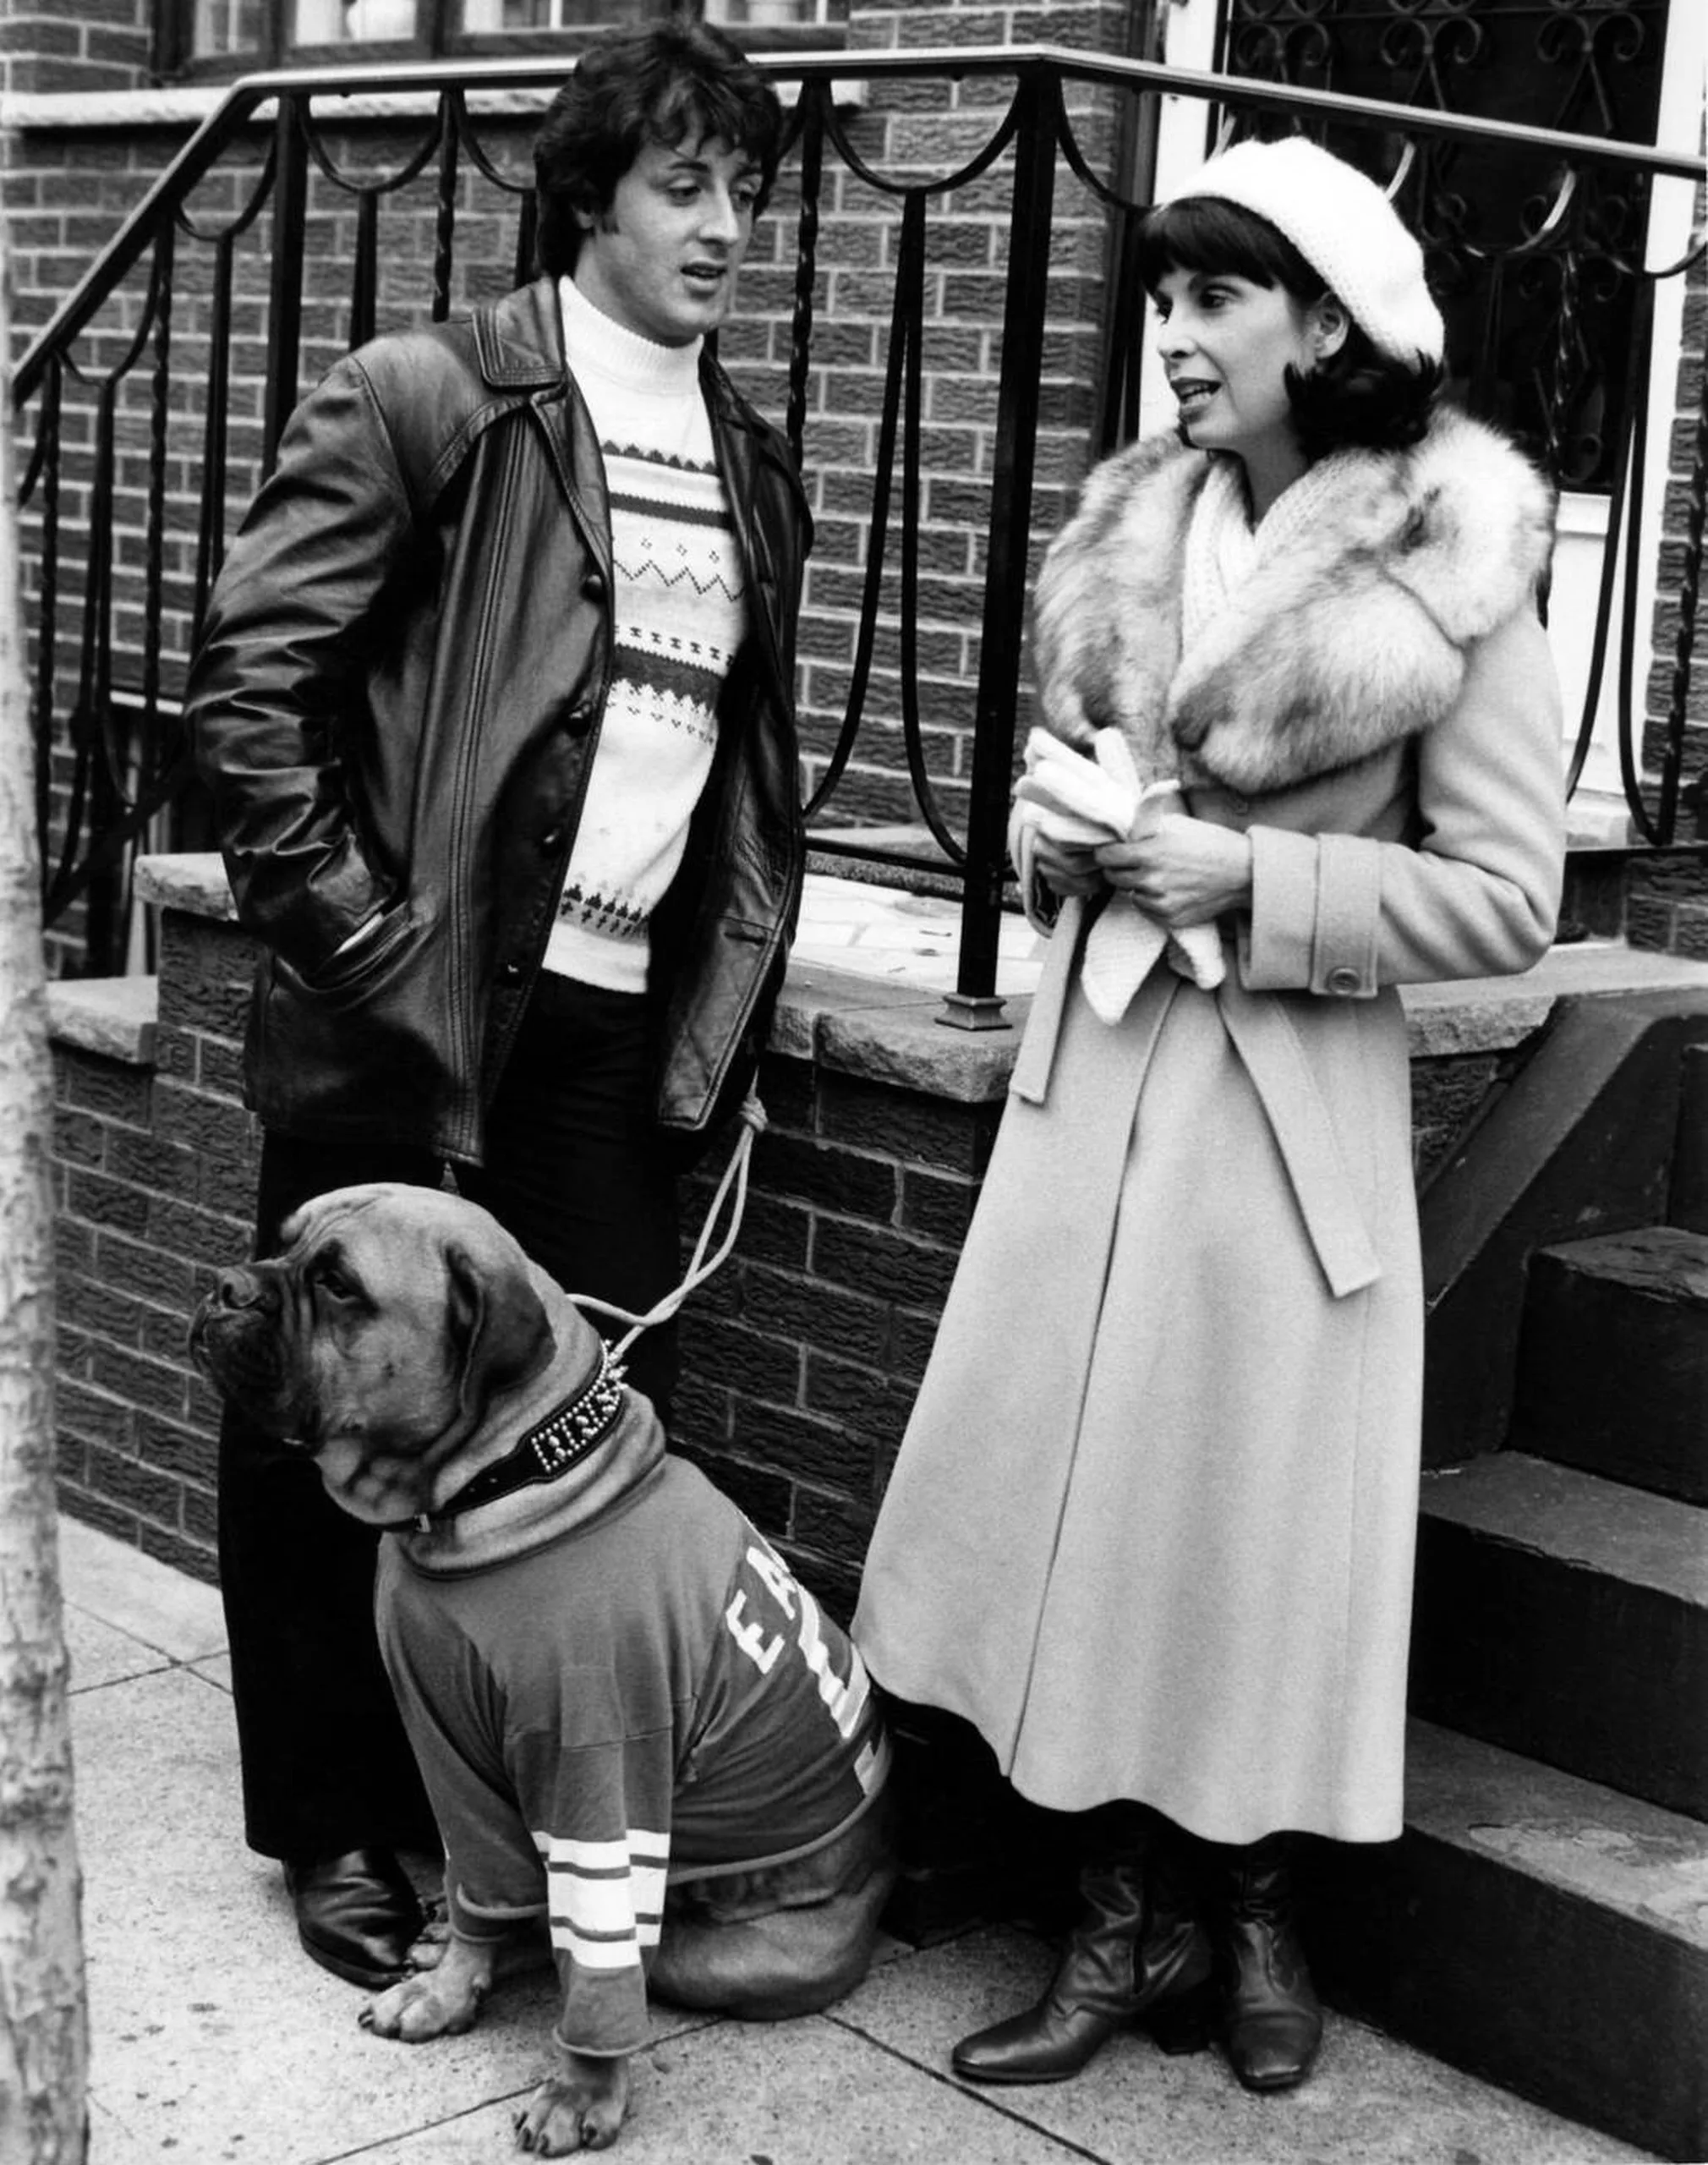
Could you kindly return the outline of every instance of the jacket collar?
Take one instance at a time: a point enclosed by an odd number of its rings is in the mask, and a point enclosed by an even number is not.
[[[473,319],[477,359],[483,377],[493,390],[526,392],[550,389],[563,384],[567,375],[561,310],[555,277],[542,275],[489,307],[476,310]],[[706,351],[700,360],[701,381],[715,429],[742,430],[769,446],[774,431],[736,393],[720,364]]]
[[[566,374],[561,326],[554,280],[542,277],[510,293],[492,306],[475,310],[473,323],[477,356],[483,378],[495,390],[523,392],[548,388],[562,381]]]

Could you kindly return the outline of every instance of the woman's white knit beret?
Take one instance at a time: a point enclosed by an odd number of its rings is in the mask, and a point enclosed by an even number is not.
[[[1244,140],[1210,160],[1169,199],[1171,203],[1194,197],[1219,198],[1251,211],[1278,229],[1323,278],[1380,353],[1403,364],[1442,359],[1444,344],[1443,321],[1426,288],[1422,250],[1381,189],[1362,172],[1301,136],[1270,142]]]

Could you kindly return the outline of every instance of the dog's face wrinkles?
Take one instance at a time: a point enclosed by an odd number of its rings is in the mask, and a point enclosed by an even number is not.
[[[551,1340],[519,1248],[485,1214],[427,1191],[379,1187],[341,1191],[314,1200],[281,1228],[286,1247],[277,1258],[223,1274],[192,1326],[192,1352],[216,1384],[269,1435],[310,1452],[333,1499],[370,1524],[394,1522],[433,1508],[435,1477],[482,1411],[490,1387],[515,1378],[520,1355],[550,1356]],[[534,1343],[518,1346],[516,1318],[538,1318]]]

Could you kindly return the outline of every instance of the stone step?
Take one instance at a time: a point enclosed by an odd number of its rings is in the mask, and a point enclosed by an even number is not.
[[[1511,1441],[1517,1450],[1697,1504],[1708,1503],[1708,1233],[1659,1225],[1543,1247],[1532,1258],[1519,1344]]]
[[[1410,1702],[1418,1714],[1673,1810],[1708,1818],[1708,1516],[1699,1508],[1517,1452],[1497,1452],[1425,1477],[1421,1517]]]
[[[1319,1982],[1333,2003],[1454,2064],[1673,2161],[1708,2159],[1708,1832],[1700,1823],[1424,1722],[1413,1721],[1409,1735],[1406,1828],[1401,1842],[1366,1848],[1312,1845],[1308,1928]]]

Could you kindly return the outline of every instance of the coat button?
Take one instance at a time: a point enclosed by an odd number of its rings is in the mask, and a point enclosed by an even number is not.
[[[594,712],[590,706],[578,705],[569,709],[563,717],[563,726],[567,732],[574,737],[583,737],[589,732]]]
[[[1349,966],[1336,966],[1328,972],[1326,981],[1329,991],[1344,995],[1355,994],[1360,989],[1360,973]]]
[[[554,825],[543,832],[539,838],[539,846],[543,853],[551,854],[559,848],[563,840],[564,830],[561,826]]]
[[[581,590],[583,596],[590,601],[602,602],[606,593],[606,582],[603,574],[595,569],[587,573],[582,581]]]
[[[501,967],[501,975],[505,981],[512,983],[518,981],[523,974],[523,965],[518,961],[512,960],[505,962]]]

